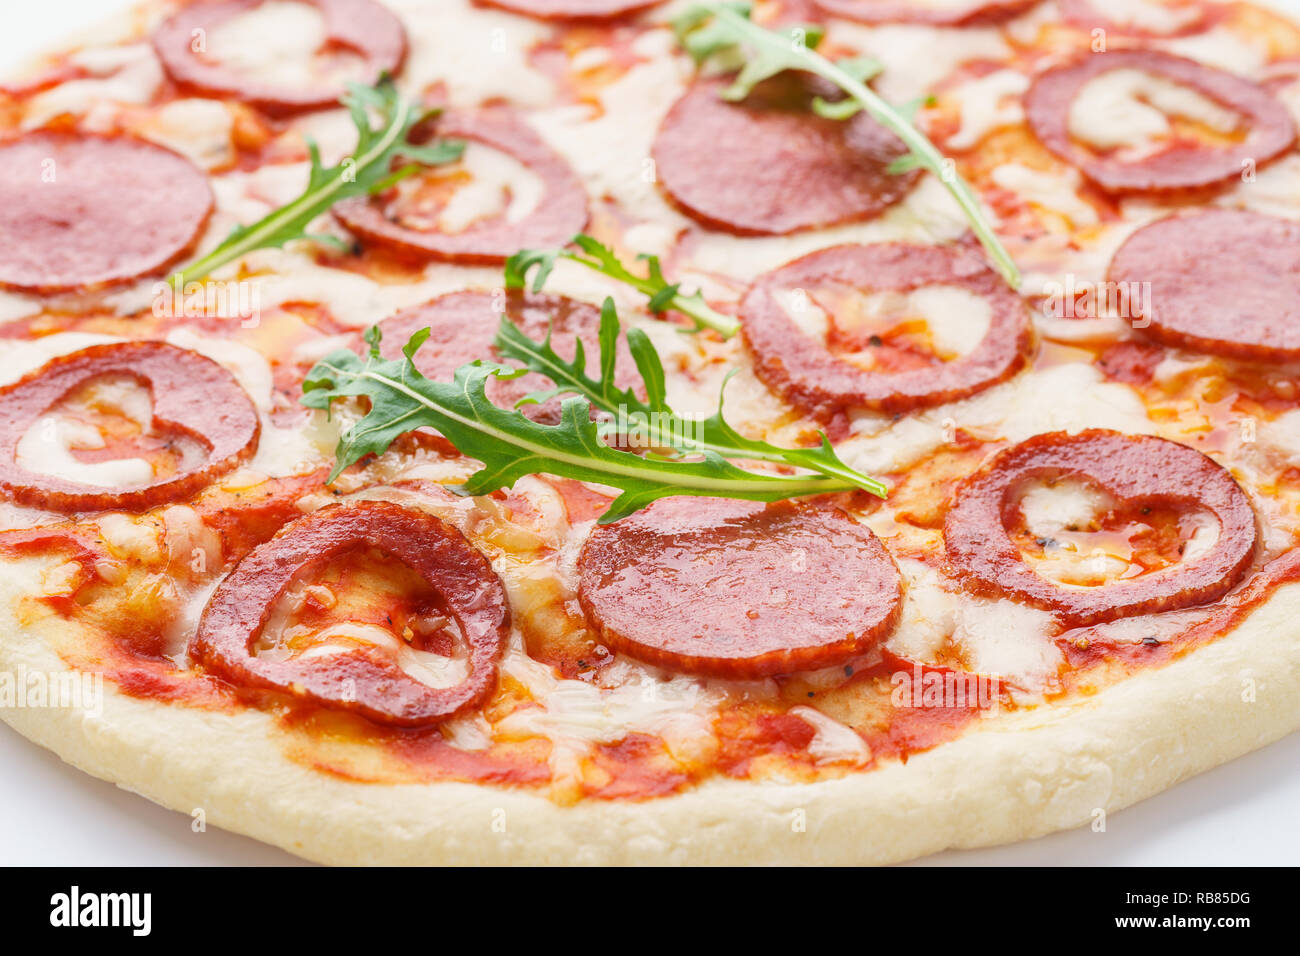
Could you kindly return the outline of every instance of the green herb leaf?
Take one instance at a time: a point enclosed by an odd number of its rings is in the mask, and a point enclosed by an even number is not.
[[[515,324],[503,317],[494,344],[501,355],[549,378],[557,385],[549,394],[575,394],[610,417],[597,421],[602,434],[620,439],[620,443],[640,446],[675,459],[712,453],[727,459],[747,459],[805,468],[882,497],[887,488],[880,482],[857,473],[839,459],[824,434],[818,448],[787,449],[740,435],[725,421],[721,394],[717,411],[706,419],[687,419],[675,414],[666,402],[665,372],[650,337],[641,329],[629,328],[625,338],[647,393],[643,402],[631,388],[617,388],[614,376],[621,327],[612,299],[605,299],[599,332],[600,376],[594,379],[586,373],[586,357],[580,343],[572,361],[565,360],[552,349],[549,333],[541,343],[528,338]]]
[[[353,154],[331,168],[323,166],[316,143],[309,142],[310,172],[307,186],[302,195],[253,224],[236,228],[217,249],[181,270],[174,279],[182,285],[205,278],[215,270],[257,249],[277,248],[296,240],[322,241],[324,237],[307,232],[310,223],[343,199],[379,193],[424,167],[458,160],[464,149],[464,143],[443,140],[427,144],[413,144],[408,140],[413,128],[438,112],[421,110],[400,94],[387,76],[372,88],[352,83],[343,99],[358,130],[358,142]],[[408,163],[394,170],[394,162],[401,157]]]
[[[505,283],[507,288],[523,289],[528,286],[527,277],[529,272],[536,269],[531,288],[533,292],[541,292],[558,259],[571,260],[632,287],[646,295],[648,310],[657,315],[671,309],[693,320],[696,331],[709,327],[727,339],[739,330],[738,320],[711,308],[698,291],[689,294],[681,292],[678,284],[668,284],[656,256],[642,255],[637,258],[646,263],[646,275],[638,275],[622,262],[612,250],[587,234],[579,234],[571,241],[579,250],[523,250],[508,259],[505,268]]]
[[[815,51],[816,43],[808,39],[822,36],[818,27],[805,27],[771,31],[749,20],[749,4],[706,2],[687,8],[673,23],[682,48],[699,63],[711,58],[725,68],[740,68],[735,82],[721,94],[728,100],[742,98],[756,83],[786,69],[804,70],[836,84],[858,106],[902,140],[911,153],[889,167],[896,173],[920,167],[939,177],[963,210],[973,230],[1007,283],[1014,289],[1021,283],[1018,269],[985,216],[968,184],[956,174],[955,169],[910,119],[918,104],[895,107],[864,84],[860,60],[835,63]],[[813,107],[818,114],[832,119],[847,119],[859,111],[840,102],[822,102]]]
[[[619,322],[610,301],[602,311],[600,379],[587,377],[581,348],[572,363],[559,360],[547,342],[534,344],[503,319],[500,340],[557,376],[558,391],[575,393],[564,401],[558,425],[536,423],[515,410],[501,409],[486,398],[489,377],[518,375],[520,370],[481,360],[459,367],[452,382],[434,382],[421,375],[412,359],[429,334],[427,329],[412,335],[400,359],[386,360],[379,354],[379,327],[367,331],[370,354],[364,358],[342,348],[318,363],[304,380],[303,405],[327,411],[335,400],[360,395],[369,399],[369,412],[341,436],[331,481],[348,466],[371,454],[380,455],[401,435],[419,427],[434,427],[463,453],[484,465],[454,492],[475,496],[513,485],[523,475],[545,473],[612,486],[622,492],[600,519],[605,524],[632,513],[661,497],[680,495],[710,496],[767,501],[861,488],[883,496],[885,486],[840,464],[825,437],[821,448],[785,450],[743,438],[722,420],[721,409],[704,424],[705,441],[690,445],[671,442],[672,424],[655,433],[654,441],[663,440],[670,455],[640,455],[608,445],[609,423],[592,420],[592,405],[605,410],[621,406],[659,413],[685,426],[665,405],[662,365],[648,337],[634,329],[628,344],[645,381],[647,400],[642,403],[631,389],[618,390],[613,384]],[[814,469],[818,474],[785,475],[744,470],[726,459],[741,456]]]

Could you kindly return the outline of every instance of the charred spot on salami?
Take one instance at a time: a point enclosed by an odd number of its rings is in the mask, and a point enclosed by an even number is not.
[[[206,176],[187,159],[163,147],[131,138],[41,131],[0,144],[0,286],[37,293],[60,293],[120,283],[159,271],[183,255],[199,238],[213,208],[213,195]]]
[[[121,509],[136,510],[187,497],[253,456],[260,436],[260,421],[250,398],[229,371],[203,355],[160,342],[136,342],[93,346],[55,359],[0,391],[0,493],[22,505],[63,512]],[[205,453],[199,461],[182,464],[176,473],[164,479],[124,488],[99,488],[30,470],[19,462],[19,443],[40,418],[76,388],[92,380],[113,375],[129,376],[150,389],[154,430],[170,432],[202,448]]]
[[[874,218],[904,197],[915,185],[920,172],[890,173],[889,165],[908,152],[902,142],[863,111],[845,122],[824,118],[811,111],[812,96],[830,94],[802,74],[784,73],[759,83],[742,102],[730,102],[719,97],[725,83],[718,79],[700,79],[671,107],[655,138],[652,153],[659,179],[668,196],[688,214],[709,227],[741,235],[776,235]]]
[[[1047,70],[1035,78],[1024,98],[1027,120],[1035,135],[1049,151],[1076,166],[1097,185],[1112,192],[1166,191],[1206,187],[1239,177],[1246,165],[1262,164],[1287,150],[1295,142],[1296,128],[1288,110],[1264,88],[1248,80],[1188,59],[1152,50],[1123,49],[1093,55]],[[1074,139],[1071,117],[1076,98],[1089,82],[1117,70],[1129,70],[1181,85],[1233,114],[1246,134],[1225,144],[1212,144],[1174,134],[1156,151],[1129,157],[1122,148],[1098,151]]]
[[[511,110],[496,106],[471,114],[449,114],[437,120],[437,135],[483,144],[517,161],[540,182],[539,194],[532,208],[515,213],[514,183],[509,191],[510,207],[485,217],[472,214],[451,223],[446,222],[448,202],[446,179],[449,171],[466,172],[466,163],[444,167],[412,177],[399,188],[381,196],[344,200],[333,209],[340,222],[360,238],[411,257],[465,263],[497,264],[524,248],[549,248],[565,245],[587,225],[586,190],[569,165]],[[412,195],[401,195],[404,188]]]
[[[1108,280],[1125,289],[1149,283],[1149,307],[1144,314],[1136,302],[1131,317],[1146,334],[1168,345],[1246,360],[1278,363],[1300,361],[1300,223],[1263,214],[1229,209],[1204,209],[1159,220],[1136,231],[1118,248],[1109,266]]]
[[[1024,367],[1033,344],[1029,316],[1023,300],[980,260],[962,247],[887,243],[867,246],[843,245],[815,252],[759,278],[742,299],[740,311],[743,338],[753,354],[755,372],[766,385],[791,404],[823,418],[850,407],[866,407],[895,412],[961,399],[1005,380]],[[970,351],[949,361],[900,341],[887,356],[880,347],[886,343],[878,334],[864,337],[849,322],[864,310],[864,296],[875,296],[881,312],[897,311],[902,319],[912,318],[908,296],[935,287],[967,296],[964,309],[983,302],[988,308],[988,329]],[[825,315],[825,333],[814,334],[801,327],[799,319],[817,311]],[[856,353],[856,363],[843,356]]]
[[[479,703],[495,686],[497,667],[509,629],[510,615],[504,586],[484,557],[457,531],[432,516],[381,500],[330,506],[286,526],[276,537],[247,554],[222,582],[205,609],[190,647],[192,656],[217,675],[237,685],[280,692],[329,708],[354,712],[379,723],[411,727],[437,723]],[[369,645],[329,654],[281,659],[255,653],[253,646],[268,622],[275,604],[290,585],[333,558],[359,547],[373,547],[403,562],[434,589],[467,647],[469,672],[461,682],[447,687],[431,687],[406,673],[392,657]]]
[[[1073,434],[1057,432],[1038,435],[1000,452],[958,488],[943,527],[947,557],[952,572],[975,593],[1008,596],[1053,612],[1068,625],[1088,625],[1140,614],[1179,609],[1219,600],[1244,576],[1254,557],[1258,535],[1255,516],[1246,494],[1227,470],[1200,452],[1179,443],[1155,437],[1126,435],[1097,428]],[[1032,568],[1009,536],[1007,524],[1022,492],[1031,481],[1063,479],[1086,480],[1126,505],[1206,511],[1218,522],[1218,538],[1204,553],[1171,566],[1096,587],[1067,586],[1047,579]]]
[[[875,647],[896,625],[901,605],[901,576],[885,548],[870,530],[837,509],[785,502],[767,505],[729,499],[664,498],[639,513],[595,530],[580,553],[578,597],[590,625],[609,646],[644,661],[676,671],[744,679],[838,665]]]
[[[326,108],[336,105],[345,91],[341,83],[306,85],[285,85],[241,75],[239,68],[220,62],[220,51],[208,48],[212,32],[234,18],[259,8],[267,0],[202,0],[179,10],[156,29],[152,38],[155,51],[167,74],[180,86],[200,92],[237,98],[274,115]],[[406,34],[400,20],[383,5],[372,0],[304,0],[318,9],[325,26],[325,50],[343,51],[363,58],[365,75],[357,78],[371,84],[383,75],[398,73],[405,59],[407,48]]]

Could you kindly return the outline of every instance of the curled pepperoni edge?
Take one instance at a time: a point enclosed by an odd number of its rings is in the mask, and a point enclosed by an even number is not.
[[[1298,300],[1279,287],[1277,304],[1271,309],[1260,307],[1261,294],[1271,283],[1295,279],[1300,256],[1300,223],[1252,211],[1221,208],[1203,208],[1153,221],[1133,232],[1115,252],[1108,267],[1107,281],[1124,290],[1134,283],[1151,283],[1151,309],[1143,314],[1140,300],[1127,299],[1132,318],[1147,320],[1142,333],[1166,345],[1248,361],[1282,363],[1300,360],[1300,333],[1294,334],[1290,345],[1266,341],[1251,331],[1272,325],[1278,334],[1284,336]],[[1246,287],[1252,295],[1239,297],[1244,312],[1235,313],[1205,298],[1197,283],[1216,285],[1215,293]],[[1209,327],[1196,330],[1198,312]],[[1291,262],[1275,262],[1273,256],[1285,257],[1289,250]],[[1208,236],[1208,240],[1196,246],[1197,237]],[[1265,269],[1261,283],[1258,270]]]
[[[958,489],[943,528],[948,563],[955,575],[974,591],[992,596],[1006,594],[1053,613],[1064,623],[1073,626],[1101,623],[1119,618],[1197,606],[1219,600],[1243,577],[1255,556],[1258,534],[1255,515],[1247,496],[1227,470],[1201,452],[1174,441],[1150,436],[1132,436],[1104,429],[1088,429],[1075,434],[1056,432],[1038,435],[998,453]],[[1071,587],[1050,581],[1033,570],[1005,530],[1019,490],[1026,481],[1065,477],[1085,478],[1124,503],[1199,507],[1211,511],[1220,523],[1219,538],[1209,552],[1199,558],[1127,581],[1096,587]]]
[[[542,20],[600,20],[613,19],[639,13],[665,1],[663,0],[475,0],[480,6],[490,6]]]
[[[404,227],[386,217],[379,197],[346,199],[334,207],[333,214],[344,226],[364,241],[384,246],[408,256],[468,264],[499,264],[522,248],[545,248],[566,245],[588,222],[587,195],[582,182],[563,159],[508,109],[497,107],[470,114],[448,114],[437,122],[438,135],[478,141],[513,157],[542,179],[546,191],[537,208],[519,222],[488,222],[455,234],[418,231]]]
[[[231,372],[206,356],[162,342],[146,341],[97,345],[56,358],[0,391],[0,493],[21,505],[59,512],[97,511],[110,509],[141,510],[187,497],[251,458],[259,444],[261,423],[253,403]],[[134,488],[100,491],[60,478],[29,471],[17,463],[17,445],[35,422],[67,394],[91,378],[114,374],[132,376],[150,389],[154,424],[181,433],[209,449],[206,463],[162,481]]]
[[[1265,89],[1245,79],[1186,58],[1151,50],[1128,49],[1096,54],[1046,70],[1034,78],[1023,99],[1027,120],[1036,137],[1050,152],[1078,167],[1083,174],[1103,189],[1113,192],[1157,192],[1207,187],[1239,175],[1244,161],[1262,164],[1287,150],[1296,140],[1296,127],[1287,109]],[[1248,119],[1252,129],[1245,142],[1226,149],[1202,148],[1161,152],[1131,163],[1099,156],[1073,142],[1069,130],[1069,112],[1075,96],[1089,80],[1108,71],[1126,68],[1156,74],[1191,88]]]
[[[1015,17],[1037,5],[1042,0],[972,0],[967,4],[949,9],[929,8],[903,0],[814,0],[814,4],[826,14],[865,23],[912,23],[942,26],[972,26],[998,23]]]
[[[651,154],[665,198],[686,215],[709,228],[741,236],[775,236],[874,219],[907,196],[921,176],[919,171],[889,172],[888,165],[906,154],[906,146],[864,111],[846,121],[827,120],[803,108],[793,114],[780,100],[798,93],[806,98],[823,91],[816,80],[788,71],[765,80],[742,102],[730,102],[720,95],[726,84],[722,78],[699,78],[672,105],[655,134]],[[871,176],[868,199],[842,186],[845,176]],[[767,93],[778,99],[764,130]],[[773,144],[770,151],[754,148],[759,137]],[[779,168],[777,180],[760,178]],[[844,162],[841,153],[854,152],[851,162]],[[792,116],[794,129],[782,128]],[[798,201],[789,200],[797,189]]]
[[[838,631],[821,643],[794,648],[774,648],[749,656],[718,656],[705,653],[686,654],[661,646],[667,640],[660,622],[647,622],[647,632],[635,636],[612,627],[604,619],[604,605],[619,606],[620,597],[599,587],[597,563],[618,559],[621,546],[659,549],[664,539],[681,530],[688,538],[693,530],[708,530],[692,524],[699,512],[689,515],[685,528],[670,520],[673,530],[665,532],[654,525],[660,519],[653,507],[609,525],[595,528],[578,555],[579,601],[589,626],[607,646],[651,665],[678,672],[729,679],[757,679],[839,665],[874,648],[894,630],[902,613],[902,578],[890,554],[873,532],[838,509],[819,509],[804,503],[784,501],[763,507],[754,503],[725,502],[731,508],[753,507],[757,509],[739,518],[741,524],[782,512],[801,520],[835,521],[860,536],[880,577],[893,581],[893,591],[878,603],[879,614],[847,634]],[[843,555],[827,553],[823,558],[844,573]],[[702,510],[707,519],[709,499],[690,499],[692,508]],[[732,516],[722,515],[719,527],[738,520]],[[728,553],[743,556],[744,551],[732,549]],[[690,627],[690,618],[682,618],[683,625]],[[819,585],[830,588],[824,576]],[[747,586],[754,580],[746,576]]]
[[[481,702],[495,686],[497,668],[509,630],[511,616],[504,586],[485,558],[456,530],[435,517],[385,501],[362,501],[331,505],[285,526],[275,537],[247,554],[221,583],[205,608],[190,646],[191,655],[212,672],[234,684],[289,694],[323,707],[354,712],[378,723],[404,727],[424,726],[452,717]],[[278,599],[296,578],[357,545],[372,545],[405,563],[438,592],[470,648],[470,674],[458,685],[434,689],[409,676],[381,652],[366,648],[304,660],[272,661],[251,653],[251,646],[267,622]]]
[[[151,40],[156,54],[168,75],[180,86],[203,93],[235,97],[271,114],[288,114],[336,106],[345,90],[340,86],[317,90],[284,88],[243,78],[219,65],[200,62],[191,47],[196,30],[209,31],[222,22],[260,5],[267,0],[204,0],[181,9],[157,27]],[[407,39],[401,21],[385,6],[372,0],[303,0],[319,8],[325,23],[327,42],[357,51],[366,59],[373,82],[385,73],[398,74],[407,56]]]
[[[189,217],[192,223],[185,231],[187,235],[159,253],[129,268],[112,269],[92,276],[73,278],[67,275],[20,277],[0,265],[0,287],[28,293],[51,295],[118,285],[160,271],[185,255],[201,237],[214,209],[214,201],[207,175],[184,156],[159,144],[129,136],[38,130],[0,143],[0,152],[39,142],[48,143],[48,150],[72,147],[107,149],[127,148],[134,154],[122,157],[125,168],[118,175],[130,181],[152,179],[158,204],[156,212],[168,220],[176,220],[187,213],[184,193],[191,189],[204,198]],[[112,204],[120,200],[111,192],[93,197],[95,203]],[[29,231],[13,243],[21,242],[30,249],[33,235]],[[110,249],[114,248],[114,236],[104,236],[100,241]],[[96,164],[103,166],[114,161],[105,157],[96,157]],[[161,165],[151,171],[144,165],[153,160]],[[141,209],[130,210],[130,217],[138,218]],[[189,176],[189,182],[178,182],[178,176]]]
[[[742,299],[739,312],[742,336],[754,359],[755,375],[784,400],[822,419],[850,407],[865,407],[893,413],[955,401],[1007,380],[1025,367],[1033,346],[1032,326],[1025,304],[991,269],[960,247],[885,243],[873,245],[840,245],[816,251],[760,277]],[[828,281],[843,283],[863,291],[909,291],[930,285],[951,285],[964,288],[988,301],[992,309],[988,331],[973,351],[942,366],[894,373],[865,372],[834,356],[824,344],[814,342],[800,330],[776,299],[775,290],[784,287],[805,287]]]

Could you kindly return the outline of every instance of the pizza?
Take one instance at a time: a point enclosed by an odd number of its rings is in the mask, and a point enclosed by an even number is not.
[[[1181,0],[762,0],[753,6],[641,0],[198,0],[147,3],[0,87],[0,718],[79,768],[204,821],[328,863],[884,863],[1083,826],[1300,727],[1300,155],[1300,26],[1262,4]]]

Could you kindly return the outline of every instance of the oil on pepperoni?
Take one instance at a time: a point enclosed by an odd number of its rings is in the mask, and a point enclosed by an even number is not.
[[[344,92],[343,86],[285,86],[242,76],[238,71],[211,58],[216,51],[194,49],[198,38],[206,38],[220,25],[263,4],[267,0],[202,0],[179,10],[157,28],[153,36],[153,47],[166,72],[179,86],[205,93],[238,98],[269,113],[279,114],[326,108],[336,105]],[[407,52],[406,34],[400,20],[385,6],[373,0],[306,0],[318,9],[326,28],[326,49],[342,49],[360,56],[365,61],[365,82],[374,83],[383,74],[396,74],[401,68]]]
[[[837,665],[876,646],[895,627],[901,607],[902,579],[889,553],[870,530],[837,509],[790,502],[771,504],[676,496],[660,500],[636,514],[593,531],[578,557],[579,600],[590,625],[610,647],[649,663],[682,672],[746,679]]]
[[[432,516],[383,501],[366,501],[330,506],[286,526],[277,536],[245,556],[222,582],[207,604],[190,647],[191,655],[216,674],[237,685],[281,692],[329,708],[354,712],[378,722],[398,726],[420,726],[439,722],[481,702],[495,686],[497,666],[509,631],[510,617],[505,588],[486,560],[459,532]],[[436,591],[447,614],[454,620],[469,651],[469,674],[457,685],[435,689],[413,678],[380,649],[364,647],[324,656],[278,660],[254,653],[253,647],[285,590],[331,559],[361,547],[373,547],[405,563]]]
[[[1263,214],[1229,209],[1204,209],[1156,221],[1138,230],[1119,247],[1110,264],[1107,280],[1117,288],[1148,293],[1126,296],[1131,316],[1149,336],[1169,345],[1241,359],[1276,363],[1300,361],[1300,223]]]
[[[1292,147],[1297,132],[1289,111],[1265,89],[1248,80],[1191,60],[1154,50],[1113,50],[1049,69],[1035,78],[1024,98],[1027,119],[1035,135],[1049,151],[1076,166],[1099,187],[1115,192],[1183,190],[1211,186],[1240,176],[1244,168],[1266,162]],[[1223,147],[1175,141],[1154,154],[1135,159],[1095,152],[1072,140],[1068,119],[1073,101],[1087,82],[1116,68],[1138,70],[1181,84],[1242,116],[1250,129],[1242,142]]]
[[[254,455],[260,435],[260,421],[250,398],[229,371],[203,355],[160,342],[136,342],[93,346],[55,359],[0,391],[0,494],[24,505],[63,512],[115,509],[139,510],[192,495]],[[151,392],[154,431],[171,432],[204,448],[203,459],[168,478],[140,486],[105,489],[27,470],[17,461],[18,443],[46,412],[79,386],[108,375],[130,376]]]
[[[783,73],[761,83],[740,103],[722,100],[723,80],[699,80],[671,107],[656,136],[652,152],[658,178],[669,197],[689,215],[712,228],[743,235],[780,234],[875,218],[904,197],[918,180],[919,172],[889,173],[888,165],[908,151],[901,141],[862,112],[846,122],[821,118],[810,110],[813,93],[828,94],[797,73]]]
[[[446,115],[437,122],[438,136],[476,141],[515,158],[542,181],[543,193],[537,205],[516,222],[501,214],[478,221],[459,232],[445,232],[413,223],[404,203],[389,196],[349,199],[335,206],[334,213],[341,223],[367,243],[373,243],[413,258],[496,265],[523,248],[546,248],[565,245],[586,226],[588,216],[585,187],[567,163],[512,111],[496,106],[475,113]]]
[[[511,290],[503,295],[468,291],[448,294],[423,305],[408,309],[381,322],[381,353],[385,358],[396,359],[413,333],[429,327],[430,335],[413,359],[420,372],[430,380],[450,381],[458,367],[478,359],[500,360],[493,343],[503,313],[532,339],[542,340],[550,329],[552,346],[562,358],[573,359],[577,341],[582,341],[589,371],[594,369],[599,359],[599,310],[594,306],[564,297]],[[510,408],[530,393],[552,389],[555,383],[538,373],[529,373],[514,379],[491,378],[487,388],[488,398],[500,407]],[[641,385],[625,340],[620,337],[614,382],[622,389]],[[520,410],[531,419],[546,424],[559,423],[562,398],[557,396],[542,403],[523,405]]]
[[[1039,435],[1001,452],[958,488],[943,527],[949,567],[970,591],[996,596],[1008,596],[1055,613],[1065,623],[1075,626],[1210,603],[1222,597],[1244,576],[1254,557],[1258,535],[1254,513],[1245,492],[1222,466],[1193,448],[1165,439],[1092,429],[1073,434],[1058,432]],[[1067,586],[1042,577],[1027,563],[1008,533],[1007,522],[1018,502],[1018,494],[1029,482],[1064,478],[1085,479],[1127,506],[1209,511],[1219,523],[1219,538],[1204,554],[1163,569],[1098,587]]]
[[[35,132],[0,144],[0,286],[42,294],[76,291],[120,283],[158,272],[184,254],[199,238],[213,209],[213,196],[206,175],[185,158],[163,147],[130,138],[59,132]]]
[[[961,247],[887,243],[867,246],[847,245],[820,250],[762,276],[743,297],[740,309],[742,334],[753,355],[756,375],[784,400],[822,419],[850,407],[867,407],[894,412],[935,405],[965,397],[1010,378],[1024,366],[1033,343],[1028,313],[1022,299],[980,260]],[[964,289],[988,302],[991,311],[988,331],[971,352],[949,362],[934,361],[922,367],[896,371],[867,371],[834,354],[826,341],[819,341],[801,330],[780,300],[781,291],[800,289],[815,302],[818,286],[837,286],[861,293],[914,291],[931,285]]]

